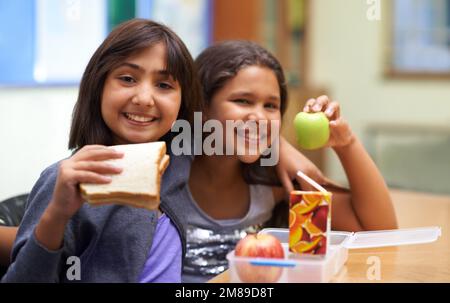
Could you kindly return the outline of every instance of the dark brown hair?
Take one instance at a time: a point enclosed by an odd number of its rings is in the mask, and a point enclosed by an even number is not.
[[[282,67],[278,60],[267,50],[255,43],[250,41],[238,40],[230,40],[228,41],[220,42],[209,47],[200,54],[195,61],[200,81],[202,85],[204,106],[210,103],[215,93],[221,88],[243,68],[256,65],[268,68],[273,71],[277,79],[279,85],[281,106],[279,107],[282,115],[287,107],[287,100],[288,96],[286,83]]]
[[[230,40],[228,41],[220,42],[204,50],[197,58],[195,62],[202,87],[204,107],[210,104],[215,93],[221,88],[242,69],[249,66],[259,66],[268,68],[274,72],[278,82],[280,92],[280,107],[281,115],[283,115],[286,109],[288,96],[287,87],[282,67],[278,60],[267,50],[255,43],[250,41],[240,40]],[[260,165],[259,161],[248,164],[241,163],[243,170],[243,176],[247,183],[252,184],[263,184],[273,186],[280,186],[281,184],[275,171],[274,167],[264,167]]]
[[[80,83],[79,94],[73,112],[69,143],[69,149],[78,149],[88,144],[96,144],[111,145],[113,136],[103,119],[101,113],[101,99],[105,82],[107,75],[129,57],[136,53],[161,42],[165,45],[167,51],[166,68],[172,77],[180,83],[182,96],[180,110],[178,118],[192,121],[194,111],[201,111],[201,91],[193,60],[186,46],[174,32],[164,25],[146,19],[134,19],[121,24],[113,30],[98,48],[88,63]]]
[[[195,62],[202,87],[204,107],[210,104],[215,93],[221,88],[243,68],[250,66],[258,66],[265,67],[273,71],[278,81],[280,97],[280,107],[281,115],[283,115],[286,109],[288,96],[287,87],[282,67],[278,60],[267,50],[255,43],[249,41],[237,40],[232,40],[218,43],[204,50],[197,58]],[[274,167],[262,167],[258,161],[249,164],[241,163],[244,180],[249,184],[262,184],[270,186],[282,186],[279,180]],[[273,213],[270,221],[266,222],[265,226],[272,227],[283,227],[287,226],[287,217],[288,211],[286,211],[287,203],[278,203]]]

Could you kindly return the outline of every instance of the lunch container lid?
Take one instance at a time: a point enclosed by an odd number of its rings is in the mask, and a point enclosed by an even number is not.
[[[395,246],[410,245],[428,243],[436,241],[442,234],[441,227],[434,226],[430,227],[426,227],[402,229],[387,230],[359,232],[330,231],[330,245],[341,245],[348,249],[375,248],[382,247]],[[260,233],[273,235],[279,239],[283,243],[288,243],[289,233],[289,229],[277,228],[266,228],[260,231]]]

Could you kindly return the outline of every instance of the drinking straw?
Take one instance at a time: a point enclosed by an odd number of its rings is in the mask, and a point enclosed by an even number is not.
[[[323,193],[328,193],[328,191],[312,179],[302,172],[303,171],[298,170],[297,173],[298,176],[302,178],[306,181],[312,186],[318,190]]]

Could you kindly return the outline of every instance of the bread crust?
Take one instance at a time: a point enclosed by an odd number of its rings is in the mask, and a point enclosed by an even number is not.
[[[113,196],[100,196],[96,198],[92,197],[88,200],[88,203],[93,206],[100,206],[107,205],[116,204],[135,207],[140,208],[144,208],[150,210],[155,210],[159,207],[160,201],[156,197],[152,197],[147,195],[140,195],[130,196],[129,194],[121,195],[115,192]]]

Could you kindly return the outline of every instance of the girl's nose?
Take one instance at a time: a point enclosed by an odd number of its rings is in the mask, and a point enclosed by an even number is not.
[[[267,120],[267,118],[264,112],[264,110],[258,107],[251,109],[250,113],[248,115],[248,120],[253,120],[257,122],[261,120]]]
[[[136,105],[149,106],[149,107],[154,106],[155,103],[152,89],[148,87],[142,87],[138,89],[136,93],[133,97],[131,101],[132,101],[132,103]]]

